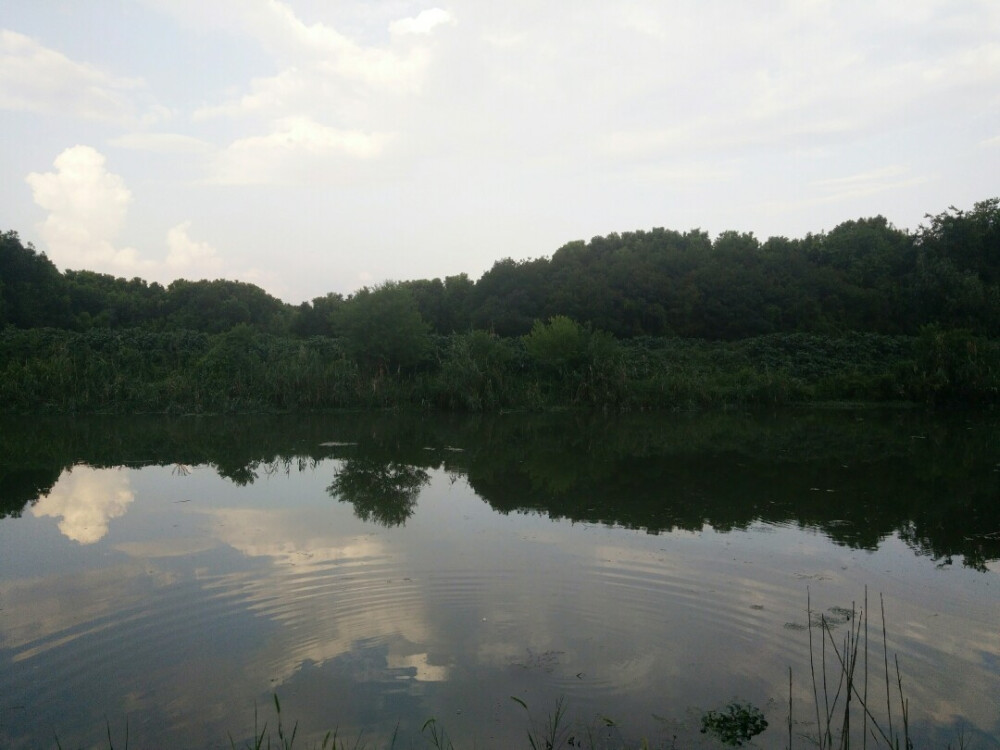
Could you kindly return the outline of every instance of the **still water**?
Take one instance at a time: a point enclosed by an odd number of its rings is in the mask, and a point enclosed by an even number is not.
[[[868,596],[870,704],[877,721],[887,727],[881,608],[884,604],[895,726],[901,729],[896,656],[916,746],[956,746],[959,736],[981,748],[1000,747],[1000,428],[997,416],[805,410],[775,414],[635,415],[503,415],[487,418],[354,414],[283,417],[6,420],[0,424],[0,746],[80,748],[122,746],[145,748],[242,746],[254,732],[254,711],[274,730],[276,693],[287,727],[298,721],[297,747],[309,747],[331,729],[369,746],[426,747],[429,718],[460,748],[523,747],[560,705],[566,709],[561,740],[603,746],[720,746],[715,736],[700,733],[702,715],[735,701],[761,710],[770,726],[752,741],[763,748],[787,746],[790,669],[793,747],[815,747],[816,712],[809,654],[821,680],[825,647],[831,700],[836,689],[833,650],[858,625]]]

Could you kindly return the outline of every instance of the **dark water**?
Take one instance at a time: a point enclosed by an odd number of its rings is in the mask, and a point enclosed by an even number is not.
[[[63,419],[0,422],[0,747],[88,747],[122,746],[127,721],[130,747],[227,747],[250,738],[255,704],[273,729],[273,693],[280,695],[285,722],[299,721],[298,747],[308,747],[329,729],[381,748],[398,725],[397,747],[424,747],[429,717],[461,747],[527,747],[527,734],[564,702],[568,742],[592,733],[593,742],[712,747],[716,740],[699,732],[702,714],[735,701],[760,708],[771,726],[754,740],[760,747],[786,746],[790,667],[793,671],[793,746],[810,747],[816,732],[809,641],[824,642],[819,624],[810,631],[807,603],[830,624],[827,659],[849,631],[868,590],[872,711],[886,725],[880,594],[884,599],[889,657],[897,655],[917,746],[955,746],[960,735],[984,748],[1000,746],[1000,428],[996,415],[811,411],[761,415],[505,416],[477,419],[355,414],[300,417]],[[894,725],[901,724],[893,667]]]

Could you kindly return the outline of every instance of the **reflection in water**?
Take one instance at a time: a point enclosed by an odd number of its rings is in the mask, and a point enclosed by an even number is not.
[[[429,665],[421,646],[432,639],[419,589],[404,572],[406,563],[397,550],[375,536],[324,529],[321,519],[307,512],[276,509],[259,510],[224,508],[208,512],[218,538],[243,554],[273,563],[250,581],[241,576],[221,578],[213,585],[221,591],[239,590],[239,599],[259,616],[283,623],[286,632],[269,646],[261,663],[271,684],[285,684],[306,666],[316,667],[349,654],[363,644],[368,652],[375,645],[388,670],[407,669],[409,677],[420,681],[439,681],[447,676],[445,667]]]
[[[282,636],[274,639],[255,662],[262,672],[256,676],[277,685],[285,683],[306,666],[317,667],[352,651],[358,643],[381,644],[388,667],[398,668],[420,659],[419,644],[428,642],[428,631],[418,590],[414,586],[392,585],[390,581],[403,578],[397,553],[380,539],[361,534],[345,534],[323,529],[324,524],[312,514],[278,509],[258,510],[224,507],[207,513],[219,539],[244,554],[273,563],[249,580],[243,575],[220,577],[212,586],[227,597],[234,595],[258,616],[283,624]]]
[[[1000,731],[994,696],[1000,692],[998,567],[997,434],[989,419],[948,421],[898,414],[834,414],[603,417],[564,415],[462,420],[355,415],[325,417],[41,422],[17,433],[0,424],[0,492],[8,487],[0,529],[0,705],[32,705],[32,714],[0,714],[0,746],[18,748],[48,743],[56,729],[64,746],[106,746],[104,718],[128,714],[134,745],[199,747],[249,735],[253,701],[263,704],[277,690],[306,747],[335,725],[381,747],[399,721],[403,746],[421,744],[420,726],[434,715],[463,746],[523,746],[525,713],[507,696],[520,695],[541,716],[563,695],[580,720],[612,715],[635,741],[640,735],[697,747],[700,715],[735,698],[763,707],[773,728],[754,739],[762,747],[782,747],[790,665],[802,734],[810,734],[806,586],[816,609],[834,615],[849,610],[868,588],[886,595],[890,654],[899,653],[915,729],[924,744],[948,744],[961,723],[984,749]],[[52,514],[99,532],[86,547],[51,539]],[[61,498],[121,498],[98,514],[77,514]],[[127,472],[73,466],[82,459],[95,466],[135,465]],[[110,519],[116,517],[113,543],[104,539]]]
[[[375,522],[388,527],[402,525],[414,512],[420,490],[429,482],[429,476],[423,469],[393,461],[386,462],[366,457],[345,460],[327,490],[331,496],[353,505],[357,516],[362,520]]]
[[[47,494],[39,498],[32,508],[32,514],[36,517],[60,517],[58,528],[63,535],[81,544],[92,544],[103,538],[108,532],[110,519],[122,517],[135,499],[126,474],[120,471],[77,466],[65,471],[58,481]]]
[[[431,419],[418,415],[351,415],[198,419],[123,419],[0,421],[0,516],[15,516],[49,490],[64,470],[82,461],[97,468],[127,465],[207,465],[239,486],[251,486],[274,475],[315,470],[316,463],[335,456],[343,462],[328,481],[328,493],[353,504],[362,518],[398,526],[412,515],[427,471],[438,468],[467,479],[479,496],[500,512],[538,512],[553,518],[618,525],[657,533],[682,529],[745,529],[758,522],[816,528],[840,545],[872,550],[894,535],[946,566],[954,561],[979,570],[1000,559],[1000,476],[997,415],[929,416],[913,412],[810,411],[757,416],[734,414],[600,416],[596,415],[526,415]]]

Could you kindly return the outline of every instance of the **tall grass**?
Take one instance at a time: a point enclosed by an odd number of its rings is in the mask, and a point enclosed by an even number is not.
[[[870,692],[872,674],[869,668],[869,611],[868,592],[866,587],[862,607],[852,606],[846,634],[838,641],[825,614],[820,614],[817,622],[811,606],[811,595],[807,592],[807,608],[810,661],[810,678],[815,714],[815,735],[805,737],[822,750],[848,750],[851,746],[867,748],[870,740],[873,747],[887,747],[893,750],[913,750],[909,722],[909,703],[904,694],[902,676],[897,655],[893,657],[895,672],[891,672],[887,641],[884,599],[880,594],[883,668],[882,674],[885,698],[885,712],[881,714],[880,699]],[[789,669],[789,730],[788,749],[792,748],[792,673]],[[818,645],[813,634],[818,629]]]
[[[346,408],[427,407],[473,412],[574,406],[624,411],[790,403],[838,399],[876,401],[895,400],[987,402],[1000,400],[1000,342],[965,339],[956,332],[921,338],[854,334],[840,338],[805,334],[770,335],[731,343],[671,338],[618,341],[595,332],[576,357],[555,364],[528,349],[523,338],[500,338],[482,331],[437,338],[423,362],[401,369],[356,360],[340,340],[323,336],[304,339],[260,333],[243,326],[218,335],[180,331],[156,333],[136,330],[75,332],[49,329],[0,329],[0,410],[8,412],[198,412],[277,411]]]
[[[272,694],[275,708],[275,727],[270,731],[266,720],[261,727],[258,711],[256,705],[254,712],[254,731],[251,739],[244,742],[242,746],[238,746],[230,733],[229,738],[231,750],[294,750],[298,732],[298,721],[294,723],[291,730],[283,723],[281,705],[277,694]],[[365,750],[369,746],[363,743],[363,737],[360,733],[353,742],[339,736],[337,729],[328,731],[320,742],[309,747],[321,750]],[[395,747],[398,732],[394,732],[386,749],[391,750]]]

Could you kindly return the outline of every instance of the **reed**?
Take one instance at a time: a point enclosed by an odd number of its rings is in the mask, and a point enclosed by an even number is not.
[[[1000,395],[1000,341],[977,342],[974,362],[958,362],[962,338],[944,336],[932,352],[916,337],[854,334],[842,337],[799,334],[778,334],[730,342],[672,338],[616,340],[594,331],[576,356],[553,362],[528,349],[524,338],[499,338],[481,330],[439,338],[422,362],[391,367],[356,358],[340,339],[317,336],[303,339],[255,331],[245,326],[215,335],[188,331],[0,329],[0,411],[24,413],[57,412],[229,412],[310,410],[340,408],[432,407],[456,411],[487,412],[569,406],[623,411],[782,404],[829,400],[996,402]]]
[[[833,628],[823,613],[816,620],[811,604],[811,596],[807,589],[807,610],[810,659],[810,679],[814,703],[816,734],[805,738],[823,750],[848,750],[853,744],[867,750],[869,740],[877,747],[887,747],[893,750],[913,750],[909,729],[909,703],[904,694],[902,676],[897,655],[893,655],[895,678],[890,674],[884,599],[880,596],[885,695],[885,713],[876,715],[876,699],[869,692],[869,618],[868,592],[866,587],[862,607],[853,602],[846,634],[839,641],[834,635]],[[789,669],[789,685],[788,750],[793,746],[792,673]],[[812,632],[819,628],[818,646]],[[819,660],[820,674],[817,679],[816,661]],[[895,702],[897,720],[892,717]]]

